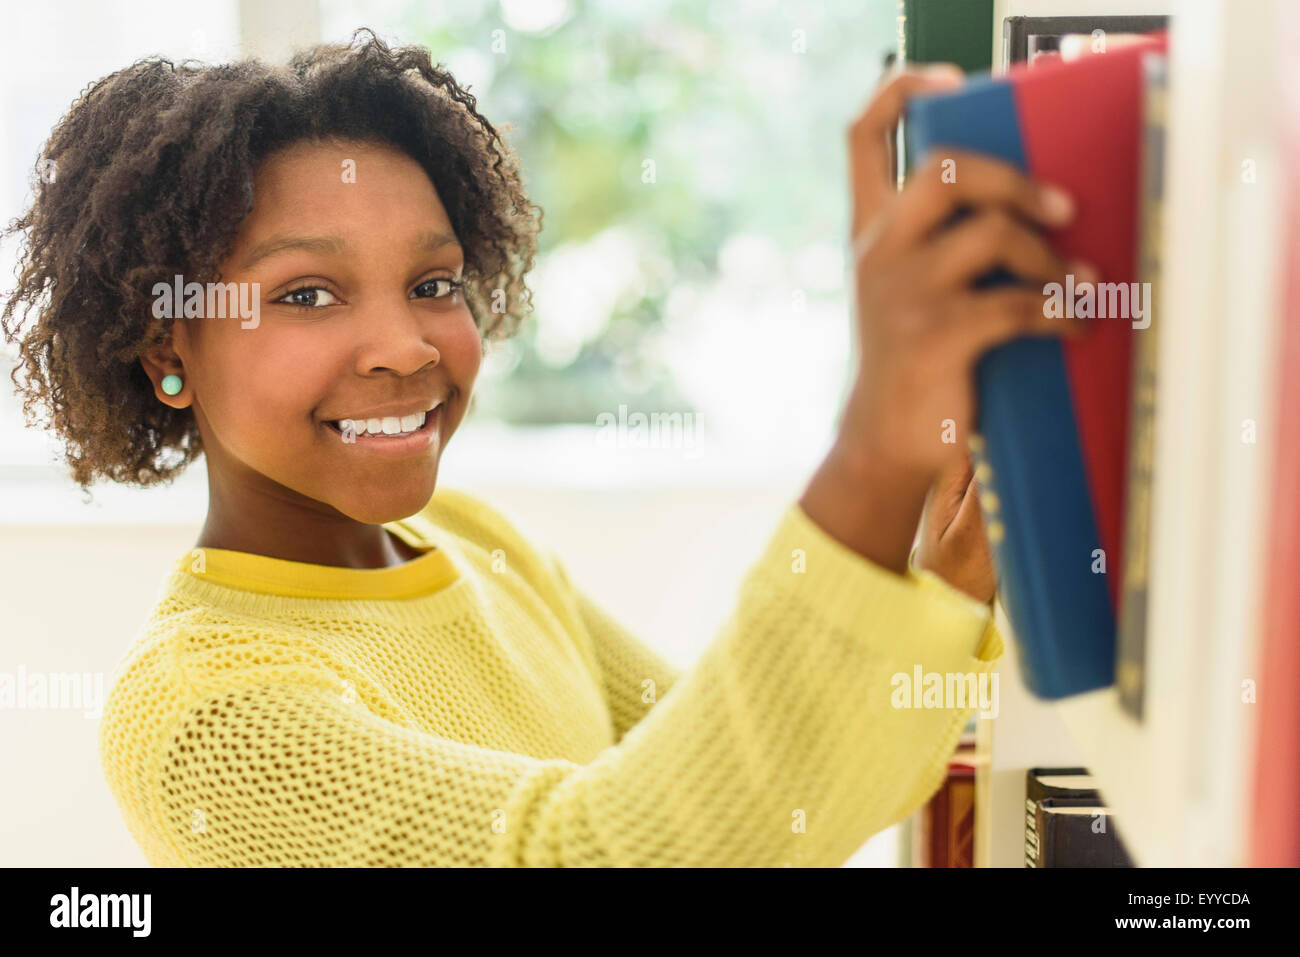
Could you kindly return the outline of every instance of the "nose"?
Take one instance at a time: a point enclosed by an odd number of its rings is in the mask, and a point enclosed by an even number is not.
[[[440,362],[440,353],[434,341],[439,324],[438,317],[414,308],[410,299],[387,299],[364,314],[357,316],[358,335],[363,340],[357,355],[357,372],[362,375],[372,375],[379,372],[392,372],[402,376],[408,376]]]

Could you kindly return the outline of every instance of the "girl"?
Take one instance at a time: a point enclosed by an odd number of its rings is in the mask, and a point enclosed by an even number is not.
[[[895,195],[887,141],[907,95],[960,82],[949,71],[899,75],[850,127],[859,363],[836,443],[750,568],[729,621],[693,669],[681,675],[626,632],[490,506],[464,492],[436,488],[439,460],[468,407],[485,340],[511,335],[524,315],[540,211],[526,198],[514,156],[468,94],[420,48],[393,48],[362,34],[348,46],[320,46],[282,68],[141,61],[92,85],[55,129],[41,157],[17,287],[2,312],[5,335],[19,346],[25,409],[42,408],[83,488],[98,477],[144,486],[169,481],[202,451],[207,463],[211,505],[194,550],[179,558],[139,636],[118,667],[99,733],[104,773],[132,833],[153,865],[840,865],[875,832],[905,817],[935,791],[970,709],[894,708],[894,674],[987,672],[1003,649],[989,618],[994,582],[968,466],[941,423],[972,424],[972,365],[984,349],[1017,335],[1051,333],[1037,293],[1016,288],[974,292],[973,279],[1001,264],[1041,286],[1066,272],[1034,227],[1068,218],[1069,202],[998,163],[963,155],[956,185],[927,167]],[[959,206],[976,211],[955,228],[937,231]]]

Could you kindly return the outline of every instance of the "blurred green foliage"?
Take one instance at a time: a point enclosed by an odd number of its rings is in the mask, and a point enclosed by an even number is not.
[[[886,53],[895,46],[897,4],[892,0],[785,3],[756,0],[463,0],[433,3],[410,3],[397,16],[405,39],[421,42],[478,98],[479,110],[500,128],[520,157],[531,196],[545,211],[538,271],[563,247],[569,253],[542,287],[533,282],[535,311],[515,340],[505,344],[491,388],[476,390],[476,413],[514,423],[594,422],[597,414],[624,402],[637,409],[691,410],[654,338],[674,283],[710,283],[727,238],[738,233],[766,235],[791,257],[810,242],[841,242],[846,230],[845,127],[870,96]],[[637,276],[599,301],[600,315],[580,307],[595,275]],[[335,1],[331,12],[365,25],[366,6]],[[599,245],[599,237],[618,226],[623,243]]]

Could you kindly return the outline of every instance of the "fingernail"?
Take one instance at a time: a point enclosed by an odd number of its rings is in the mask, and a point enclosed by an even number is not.
[[[940,63],[927,66],[922,73],[929,79],[952,82],[964,82],[965,74],[959,67],[948,63]]]
[[[1069,194],[1055,186],[1044,186],[1042,194],[1042,203],[1044,211],[1050,220],[1061,223],[1068,221],[1073,216],[1074,204]]]

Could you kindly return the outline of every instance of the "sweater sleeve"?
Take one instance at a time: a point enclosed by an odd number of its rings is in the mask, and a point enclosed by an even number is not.
[[[153,814],[179,862],[194,865],[839,866],[874,833],[904,818],[937,787],[970,709],[894,707],[894,675],[922,672],[983,673],[1003,649],[985,608],[939,582],[922,583],[883,570],[837,543],[792,504],[744,580],[729,620],[703,654],[620,740],[583,766],[564,759],[540,759],[454,741],[396,725],[340,693],[336,679],[302,664],[282,672],[279,683],[203,689],[166,732],[156,770]],[[634,682],[645,660],[626,666],[623,683]]]

